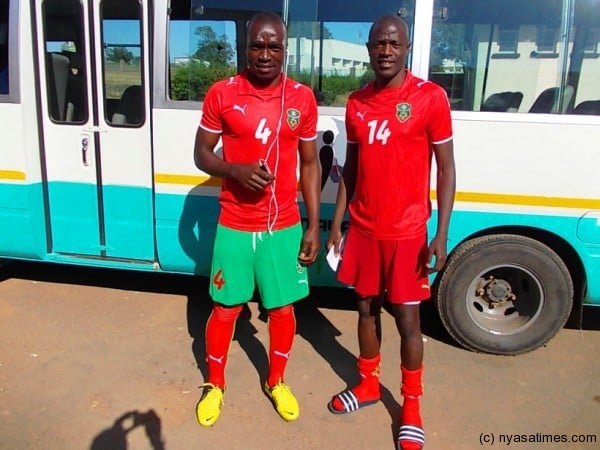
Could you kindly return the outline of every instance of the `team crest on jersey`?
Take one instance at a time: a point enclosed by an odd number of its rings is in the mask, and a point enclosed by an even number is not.
[[[411,114],[411,108],[412,108],[411,104],[404,102],[396,105],[396,115],[398,119],[400,122],[404,122],[410,118]]]
[[[301,114],[300,111],[294,108],[290,108],[288,109],[287,110],[287,122],[290,128],[293,130],[298,126],[300,122],[300,118]]]

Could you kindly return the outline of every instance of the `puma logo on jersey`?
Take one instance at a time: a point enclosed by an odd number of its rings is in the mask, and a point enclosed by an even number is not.
[[[237,82],[236,82],[234,77],[233,76],[229,78],[227,84],[226,84],[227,86],[235,84],[237,84]]]
[[[289,354],[290,356],[291,351],[290,351],[286,353],[280,352],[276,350],[274,352],[275,355],[283,357],[286,359],[289,359]]]
[[[367,112],[361,112],[357,111],[356,114],[356,116],[360,118],[362,122],[363,121],[364,121],[366,113]]]
[[[213,356],[209,354],[207,358],[218,363],[219,364],[223,364],[223,360],[225,355],[222,356],[218,358]]]
[[[246,113],[245,110],[247,108],[247,104],[245,104],[242,106],[240,106],[236,104],[233,105],[233,110],[235,110],[241,112],[244,117]]]
[[[302,84],[300,83],[296,83],[293,87],[294,89],[298,89]]]

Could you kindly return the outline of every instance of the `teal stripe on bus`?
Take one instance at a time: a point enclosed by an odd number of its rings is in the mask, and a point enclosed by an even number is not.
[[[46,235],[46,229],[43,211],[43,198],[41,184],[22,184],[0,183],[0,257],[8,257],[39,260],[44,258],[47,252]]]
[[[51,217],[52,241],[52,251],[60,253],[99,255],[100,251],[99,226],[96,185],[89,183],[59,182],[54,181],[48,183],[48,189],[50,201],[49,208]]]
[[[106,245],[106,255],[110,257],[150,261],[155,259],[154,240],[153,193],[150,188],[125,186],[104,185],[103,190],[104,214]]]
[[[193,195],[196,188],[192,188],[188,195],[156,193],[156,230],[158,259],[162,269],[169,271],[206,275],[210,274],[210,265],[212,257],[213,245],[219,208],[217,198],[213,196]]]
[[[174,194],[156,193],[154,205],[155,223],[147,217],[152,194],[149,189],[114,187],[104,189],[106,203],[111,206],[106,213],[111,224],[109,234],[118,251],[131,260],[131,264],[125,261],[116,266],[126,268],[206,275],[210,269],[213,242],[219,206],[215,196],[198,195],[199,189],[193,186],[187,194]],[[586,270],[587,288],[587,302],[600,305],[600,225],[593,215],[582,217],[454,210],[452,215],[448,248],[449,252],[464,240],[475,234],[500,226],[520,226],[540,229],[561,237],[578,253]],[[63,258],[61,254],[46,254],[46,236],[41,184],[22,184],[0,183],[0,256],[7,257],[72,262],[79,261],[76,257]],[[312,285],[337,285],[335,275],[325,263],[323,249],[318,260],[309,270]],[[327,239],[333,205],[324,203],[321,208],[322,245]],[[115,261],[80,260],[82,264],[111,267],[115,267]],[[55,236],[67,240],[73,229],[53,229]],[[54,196],[62,204],[61,208],[73,207],[66,190],[63,198]],[[435,210],[429,224],[430,239],[435,231],[436,215]],[[142,216],[140,223],[126,223],[128,214]],[[135,259],[145,259],[148,265],[133,263]],[[153,266],[155,243],[158,266]]]

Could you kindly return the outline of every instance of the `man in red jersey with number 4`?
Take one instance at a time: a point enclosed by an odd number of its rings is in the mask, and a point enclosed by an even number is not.
[[[256,284],[263,306],[268,310],[269,348],[269,371],[263,389],[285,421],[295,421],[299,415],[299,404],[284,380],[284,372],[292,347],[296,325],[292,303],[308,295],[309,290],[306,267],[315,261],[319,248],[320,167],[316,147],[317,106],[313,93],[309,88],[286,77],[282,71],[286,49],[286,28],[281,18],[275,14],[262,12],[255,15],[249,23],[247,34],[247,53],[248,68],[240,74],[213,84],[206,94],[201,121],[197,132],[194,157],[198,168],[211,175],[224,178],[219,199],[221,209],[216,234],[209,291],[214,303],[206,328],[206,357],[208,372],[203,394],[196,408],[198,422],[204,426],[212,426],[218,418],[222,407],[225,388],[225,367],[236,320],[246,302],[252,298]],[[298,203],[297,178],[298,158],[301,188],[308,218],[308,228],[303,233]],[[223,145],[223,159],[213,153],[220,138]]]
[[[420,302],[431,297],[427,275],[444,267],[447,254],[446,242],[455,189],[455,173],[450,110],[447,96],[441,87],[413,76],[404,66],[410,47],[408,27],[400,17],[384,15],[371,26],[367,47],[376,79],[349,97],[346,113],[347,151],[327,247],[339,254],[343,216],[348,208],[350,221],[343,248],[342,258],[337,276],[341,282],[354,286],[358,299],[359,384],[334,396],[327,406],[335,415],[353,412],[380,399],[379,381],[381,333],[380,315],[383,299],[387,300],[391,305],[400,336],[401,392],[404,399],[398,437],[398,447],[402,449],[422,449],[425,440],[419,404],[422,395],[423,343],[420,325]],[[437,168],[437,232],[428,246],[426,225],[431,213],[430,194],[431,155],[435,156]]]

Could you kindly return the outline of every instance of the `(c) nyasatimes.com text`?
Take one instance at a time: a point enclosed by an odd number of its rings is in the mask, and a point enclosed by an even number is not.
[[[486,433],[481,433],[479,438],[481,446],[492,446],[496,444],[508,446],[509,445],[528,444],[537,443],[541,444],[558,443],[567,443],[594,444],[598,442],[597,434],[563,434],[539,433],[524,433],[518,434],[496,433],[488,432]]]

